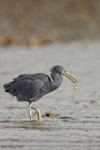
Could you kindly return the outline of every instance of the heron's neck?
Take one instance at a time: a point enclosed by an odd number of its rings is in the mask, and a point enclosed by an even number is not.
[[[51,73],[51,77],[53,81],[52,82],[51,87],[51,91],[52,91],[58,88],[61,84],[63,80],[63,78],[60,74],[56,73]]]

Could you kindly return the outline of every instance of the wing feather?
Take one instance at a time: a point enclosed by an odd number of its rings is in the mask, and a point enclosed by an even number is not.
[[[16,80],[12,82],[9,84],[7,82],[7,85],[3,85],[7,88],[6,89],[5,88],[6,92],[10,93],[11,95],[16,96],[18,100],[23,100],[21,101],[25,100],[28,100],[33,97],[34,98],[36,98],[39,93],[39,92],[42,88],[44,84],[44,82],[40,80],[34,79],[36,80],[24,79],[18,79],[20,80]]]

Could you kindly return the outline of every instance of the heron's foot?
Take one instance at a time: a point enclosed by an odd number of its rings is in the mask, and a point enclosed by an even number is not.
[[[41,119],[41,113],[39,109],[36,109],[35,113],[33,114],[33,118],[36,114],[37,115],[39,122]]]
[[[34,109],[35,110],[35,114],[34,112],[33,117],[36,115],[37,115],[39,122],[41,119],[41,113],[39,109],[35,108],[31,105],[30,104],[30,111],[29,112],[30,120],[32,120],[32,110],[31,109]]]

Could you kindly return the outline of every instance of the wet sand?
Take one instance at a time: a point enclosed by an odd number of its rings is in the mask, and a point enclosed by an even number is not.
[[[99,93],[100,85],[99,81],[100,79],[100,41],[91,42],[89,41],[79,41],[81,42],[70,43],[68,44],[60,43],[33,48],[23,47],[8,47],[0,49],[0,150],[5,149],[9,150],[14,149],[29,150],[45,150],[50,149],[55,150],[55,149],[59,150],[63,149],[64,150],[81,150],[79,149],[88,150],[100,150],[100,91]],[[15,100],[17,99],[10,96],[10,95],[4,92],[2,85],[7,82],[11,81],[12,79],[20,74],[25,73],[30,73],[43,72],[49,75],[50,73],[49,71],[52,65],[53,66],[58,64],[65,66],[66,70],[70,72],[78,81],[78,89],[74,91],[74,86],[68,79],[64,78],[63,83],[60,88],[53,92],[45,96],[40,100],[32,104],[41,110],[42,116],[41,122],[37,121],[37,117],[34,117],[33,121],[29,121],[29,113],[28,115],[29,106],[27,102],[22,103]],[[45,112],[51,112],[55,114],[49,117],[45,116]]]

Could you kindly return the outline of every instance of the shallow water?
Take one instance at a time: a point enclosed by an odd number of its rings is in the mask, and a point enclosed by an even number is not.
[[[99,81],[100,73],[100,42],[98,41],[93,42],[87,41],[79,41],[81,42],[69,43],[70,44],[59,43],[36,48],[20,47],[13,47],[1,48],[0,53],[0,149],[8,149],[6,150],[17,149],[25,150],[32,149],[37,150],[39,149],[44,150],[51,149],[55,149],[59,150],[63,149],[75,150],[79,149],[89,150],[100,149],[100,91],[99,93],[100,85]],[[32,104],[41,110],[42,116],[41,122],[37,121],[35,116],[32,122],[31,120],[30,122],[28,112],[29,106],[27,102],[22,103],[15,100],[17,99],[10,96],[10,95],[4,92],[2,85],[5,83],[11,81],[15,77],[22,73],[30,73],[43,72],[49,74],[50,67],[58,64],[63,65],[78,81],[78,89],[74,91],[74,85],[67,79],[65,77],[63,83],[60,88],[53,92],[45,96],[40,100]],[[45,116],[45,112],[52,112],[55,114],[50,117]]]

